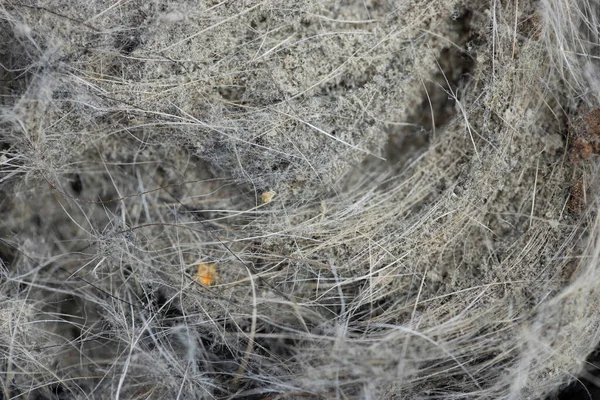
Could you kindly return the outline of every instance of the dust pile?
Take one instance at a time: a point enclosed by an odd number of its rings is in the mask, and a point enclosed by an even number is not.
[[[598,47],[600,6],[597,0],[443,1],[291,1],[138,1],[6,0],[0,4],[0,382],[4,398],[59,399],[99,398],[258,399],[309,398],[368,399],[540,399],[587,372],[584,362],[600,340],[599,252],[596,196],[599,188],[596,143],[600,135]]]

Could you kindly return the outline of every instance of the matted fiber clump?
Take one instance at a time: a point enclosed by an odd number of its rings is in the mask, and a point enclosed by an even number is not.
[[[378,399],[542,399],[586,372],[585,360],[600,340],[598,157],[600,150],[599,0],[494,1],[420,0],[309,1],[305,0],[145,1],[3,0],[0,9],[0,399],[288,399],[299,398]]]

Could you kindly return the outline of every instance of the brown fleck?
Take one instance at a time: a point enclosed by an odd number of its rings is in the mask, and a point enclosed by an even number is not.
[[[584,160],[590,157],[593,152],[593,148],[592,144],[582,138],[576,138],[573,144],[573,151],[576,156],[578,160]]]
[[[572,260],[566,264],[564,268],[563,273],[567,282],[571,281],[574,277],[579,268],[580,265],[578,261],[576,261]]]
[[[522,31],[524,35],[536,41],[539,41],[542,35],[543,23],[542,16],[540,12],[536,11],[527,18],[522,21]]]
[[[570,193],[569,197],[568,206],[569,210],[575,213],[580,213],[584,210],[586,206],[585,191],[583,181],[582,179],[579,179],[573,183],[570,189]]]
[[[569,136],[572,142],[571,159],[573,163],[587,159],[594,154],[600,154],[600,109],[595,109],[574,119],[569,127]]]

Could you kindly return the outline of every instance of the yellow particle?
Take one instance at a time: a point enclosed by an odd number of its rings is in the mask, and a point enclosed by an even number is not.
[[[193,277],[204,286],[209,286],[215,283],[216,277],[216,267],[212,265],[202,264],[197,266],[197,271]]]
[[[271,202],[271,201],[276,194],[276,192],[274,191],[270,191],[262,193],[262,200],[264,204]]]

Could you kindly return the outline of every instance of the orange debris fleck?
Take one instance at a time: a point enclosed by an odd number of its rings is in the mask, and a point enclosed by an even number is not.
[[[271,201],[276,194],[276,192],[274,191],[270,191],[262,193],[262,200],[264,204],[271,202]]]
[[[216,279],[216,267],[213,265],[204,264],[200,264],[197,268],[197,272],[194,274],[194,278],[204,286],[209,286],[215,283]]]

